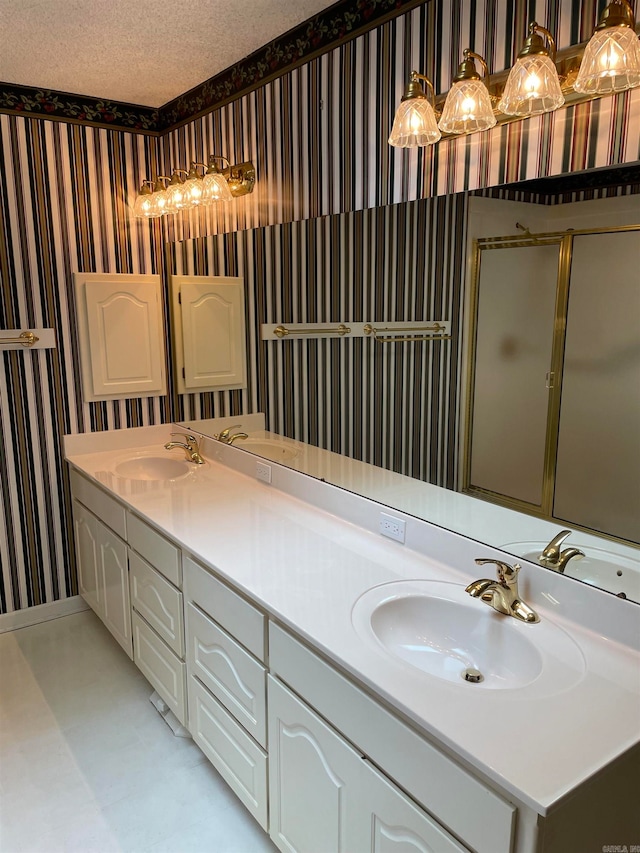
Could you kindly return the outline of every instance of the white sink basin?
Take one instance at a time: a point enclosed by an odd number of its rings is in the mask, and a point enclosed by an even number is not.
[[[375,587],[362,595],[353,607],[352,622],[359,636],[397,664],[468,689],[524,689],[528,696],[557,693],[572,687],[585,673],[585,662],[580,648],[564,630],[543,617],[539,623],[527,624],[498,613],[484,603],[468,595],[462,585],[448,582],[415,580],[394,582]],[[483,679],[476,683],[464,679],[469,670],[479,671]]]
[[[299,451],[296,446],[285,441],[257,438],[255,439],[250,438],[238,441],[234,446],[239,447],[264,458],[277,462],[285,462],[290,461],[299,455]]]
[[[564,574],[613,593],[640,602],[640,557],[638,560],[602,549],[581,545],[576,537],[576,543],[570,541],[564,544],[580,548],[586,554],[582,559],[573,558],[566,565]],[[504,550],[528,560],[537,563],[541,553],[548,543],[528,541],[509,543],[500,547]]]
[[[184,460],[168,456],[144,455],[140,455],[119,461],[114,465],[113,472],[118,476],[129,480],[142,481],[169,481],[179,479],[189,475],[194,468],[194,464]]]

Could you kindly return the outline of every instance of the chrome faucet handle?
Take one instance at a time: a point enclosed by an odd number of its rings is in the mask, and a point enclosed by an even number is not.
[[[557,563],[559,560],[561,552],[561,547],[565,540],[571,535],[572,531],[566,529],[560,531],[549,543],[542,552],[539,559],[545,563]]]
[[[498,560],[490,559],[476,558],[474,562],[478,565],[493,564],[497,566],[497,577],[500,584],[505,587],[510,587],[517,584],[517,576],[522,566],[516,563],[512,566],[505,562]]]

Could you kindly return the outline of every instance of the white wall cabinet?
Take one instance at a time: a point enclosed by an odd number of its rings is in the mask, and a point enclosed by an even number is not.
[[[175,347],[175,370],[178,393],[187,393],[195,391],[243,389],[247,387],[246,344],[246,332],[243,279],[235,277],[191,276],[171,276],[173,327]]]
[[[163,395],[167,394],[165,343],[162,302],[161,281],[159,276],[119,274],[75,273],[74,277],[84,397],[85,401]]]
[[[126,543],[75,499],[73,505],[80,594],[101,619],[129,657],[133,658],[127,551]]]

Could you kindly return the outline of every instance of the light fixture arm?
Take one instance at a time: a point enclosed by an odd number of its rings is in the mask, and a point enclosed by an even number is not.
[[[468,48],[463,51],[464,61],[473,60],[477,60],[481,65],[483,72],[482,79],[488,88],[490,75],[489,73],[488,66],[484,58],[479,54]]]
[[[529,24],[529,34],[522,49],[517,56],[520,58],[536,54],[549,55],[555,64],[556,58],[556,43],[554,37],[550,31],[546,28],[534,21]],[[540,34],[544,36],[548,43],[548,48],[544,40]]]
[[[412,70],[409,82],[401,101],[409,100],[413,98],[427,98],[435,108],[435,90],[432,81],[426,76],[415,70]],[[422,81],[427,84],[429,95],[425,94],[419,81]]]

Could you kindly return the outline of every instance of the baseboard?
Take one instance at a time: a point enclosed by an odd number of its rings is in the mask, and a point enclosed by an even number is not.
[[[16,630],[89,609],[87,603],[77,594],[69,598],[0,615],[0,633]]]

